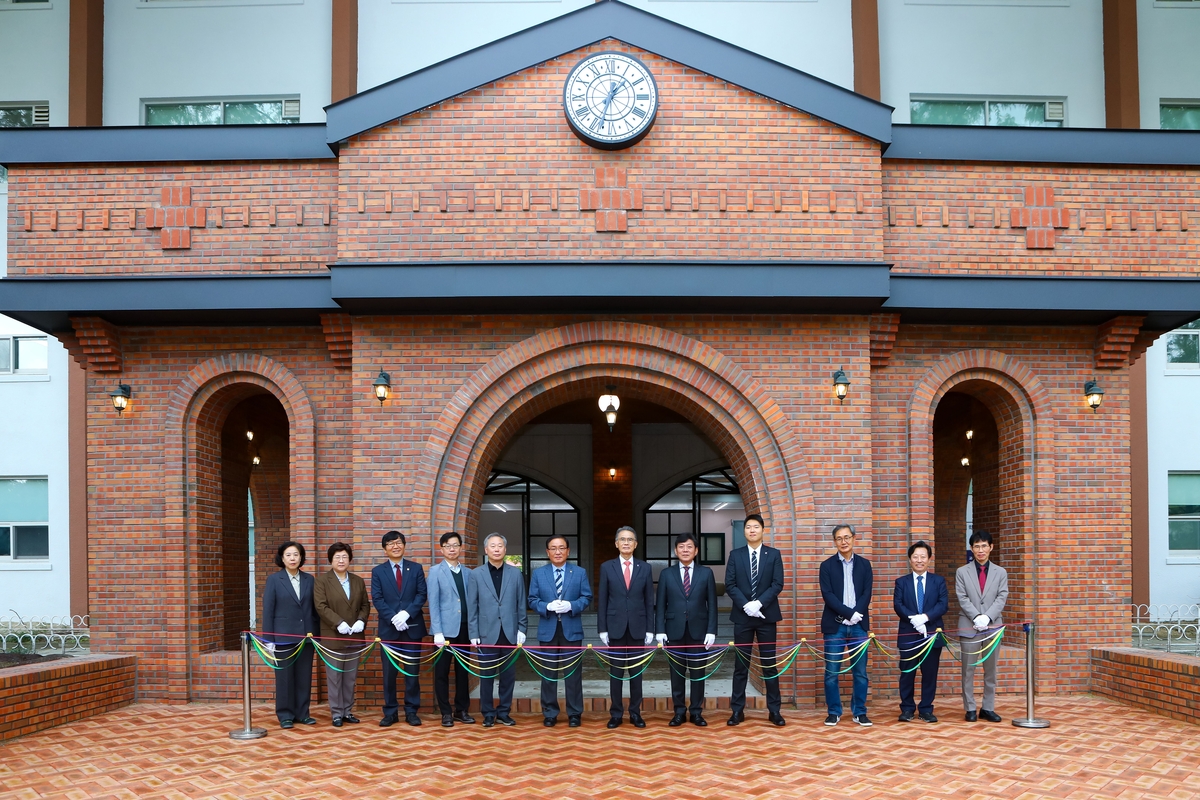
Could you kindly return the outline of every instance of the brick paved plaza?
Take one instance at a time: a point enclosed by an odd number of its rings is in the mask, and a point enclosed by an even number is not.
[[[317,710],[318,726],[285,732],[272,725],[267,739],[234,743],[226,733],[240,722],[238,705],[136,705],[82,722],[35,734],[0,747],[0,796],[7,798],[160,797],[164,798],[321,797],[626,797],[895,798],[1105,798],[1170,800],[1200,797],[1200,732],[1196,727],[1083,695],[1055,698],[1039,705],[1039,714],[1053,721],[1050,730],[1021,730],[1008,723],[1024,709],[1014,698],[1001,703],[1002,724],[964,723],[952,702],[941,705],[939,724],[897,723],[890,704],[872,704],[875,727],[863,730],[845,721],[835,728],[822,727],[823,713],[789,711],[786,729],[769,727],[761,711],[736,730],[724,726],[725,715],[710,712],[711,727],[668,729],[666,713],[648,714],[649,728],[605,730],[603,714],[588,714],[583,729],[543,729],[537,716],[519,715],[516,729],[458,726],[447,732],[427,716],[423,727],[378,729],[373,713],[360,726],[332,729],[326,708]],[[257,725],[272,719],[268,707],[255,708]]]

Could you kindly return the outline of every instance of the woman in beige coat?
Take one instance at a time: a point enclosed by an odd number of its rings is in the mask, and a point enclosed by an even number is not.
[[[356,723],[360,721],[353,713],[357,672],[359,660],[357,656],[340,658],[338,654],[348,651],[352,653],[359,651],[364,641],[363,631],[370,613],[370,602],[363,578],[348,572],[353,556],[352,546],[338,541],[328,548],[328,559],[333,568],[316,578],[314,593],[314,605],[320,619],[322,645],[336,652],[327,659],[334,666],[326,665],[329,704],[331,709],[333,726],[340,727],[345,723]]]

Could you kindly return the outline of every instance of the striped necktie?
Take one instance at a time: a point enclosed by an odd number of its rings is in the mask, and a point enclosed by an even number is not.
[[[562,599],[564,586],[563,575],[563,570],[560,568],[555,568],[555,584],[556,594],[559,599]]]
[[[690,572],[691,566],[687,564],[684,568],[683,589],[686,596],[690,596],[691,584]]]
[[[751,599],[757,599],[757,594],[758,576],[759,572],[758,567],[758,556],[757,552],[751,551],[751,567],[750,571],[751,585]]]

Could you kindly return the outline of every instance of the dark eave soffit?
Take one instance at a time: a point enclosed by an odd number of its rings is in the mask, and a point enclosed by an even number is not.
[[[520,71],[606,39],[615,39],[739,86],[882,143],[890,142],[892,108],[846,89],[744,49],[615,0],[601,1],[516,33],[335,103],[326,108],[328,142],[339,142]]]

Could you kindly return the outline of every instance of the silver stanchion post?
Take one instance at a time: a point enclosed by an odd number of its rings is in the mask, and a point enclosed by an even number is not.
[[[1012,719],[1012,724],[1017,727],[1042,729],[1050,727],[1050,721],[1036,718],[1034,708],[1035,682],[1034,676],[1035,668],[1035,638],[1034,623],[1030,622],[1023,625],[1026,636],[1026,667],[1025,671],[1027,710],[1026,718]]]
[[[267,736],[267,729],[252,727],[251,712],[250,645],[248,632],[242,632],[241,636],[242,644],[241,652],[243,691],[243,728],[229,732],[229,738],[236,740],[249,740],[262,738]]]

